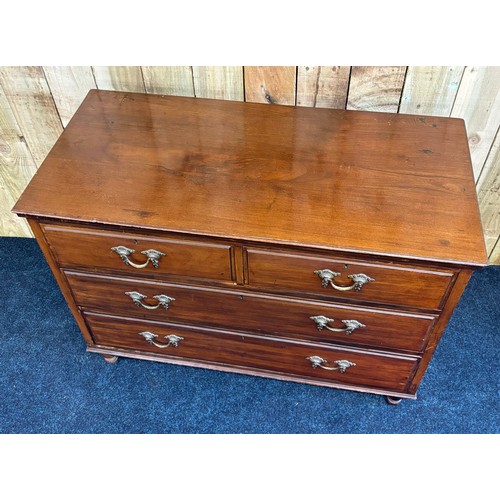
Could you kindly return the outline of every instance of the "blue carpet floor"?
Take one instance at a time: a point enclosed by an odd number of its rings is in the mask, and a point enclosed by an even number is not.
[[[381,396],[332,389],[267,379],[123,358],[115,365],[107,365],[100,355],[85,353],[85,345],[71,314],[35,241],[22,238],[0,238],[0,290],[2,301],[0,312],[0,433],[381,433],[498,433],[498,377],[499,373],[498,352],[500,333],[500,267],[489,267],[475,272],[451,320],[420,387],[417,401],[405,400],[398,406],[387,405]]]

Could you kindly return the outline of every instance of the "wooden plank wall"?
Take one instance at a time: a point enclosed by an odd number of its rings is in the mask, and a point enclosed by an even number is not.
[[[90,88],[154,93],[313,107],[364,110],[459,117],[465,119],[487,247],[491,263],[500,264],[500,67],[475,67],[471,66],[427,67],[381,66],[377,67],[341,66],[202,66],[144,67],[132,66],[32,67],[0,67],[0,236],[32,236],[24,220],[11,215],[10,209],[35,172]]]

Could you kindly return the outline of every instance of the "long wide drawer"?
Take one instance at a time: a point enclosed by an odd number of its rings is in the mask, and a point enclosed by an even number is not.
[[[453,276],[452,272],[398,266],[375,264],[353,260],[341,260],[303,254],[292,254],[259,250],[248,248],[247,252],[248,258],[248,278],[250,286],[274,290],[313,294],[321,297],[351,299],[382,304],[390,304],[431,309],[439,309],[442,303]]]
[[[42,225],[46,238],[60,265],[67,268],[87,268],[95,270],[106,270],[124,272],[140,275],[161,276],[178,276],[220,281],[232,281],[230,246],[189,239],[181,239],[145,236],[120,231],[90,230],[61,225]]]
[[[182,328],[166,324],[90,314],[86,314],[86,319],[90,327],[95,341],[99,346],[122,348],[156,353],[177,358],[184,358],[266,370],[314,379],[320,379],[350,385],[357,385],[403,392],[418,362],[417,358],[390,356],[350,349],[287,341],[279,341],[267,338],[193,327]]]
[[[385,349],[393,349],[417,353],[422,351],[435,318],[434,316],[347,306],[330,302],[310,301],[221,289],[170,284],[147,280],[135,280],[113,277],[106,277],[73,272],[65,272],[78,305],[90,311],[185,324],[195,324],[268,334],[284,337],[291,337],[322,342],[350,344]]]

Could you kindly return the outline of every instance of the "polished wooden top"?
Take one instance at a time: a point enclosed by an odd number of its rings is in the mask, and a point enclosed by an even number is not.
[[[13,210],[20,214],[210,235],[312,247],[482,265],[487,261],[464,123],[458,119],[353,111],[319,109],[91,90]]]

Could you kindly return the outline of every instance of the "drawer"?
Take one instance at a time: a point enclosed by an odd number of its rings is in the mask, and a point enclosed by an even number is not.
[[[195,324],[309,340],[320,342],[348,344],[385,349],[393,349],[417,353],[422,351],[434,321],[434,316],[347,306],[330,302],[306,301],[275,296],[201,287],[193,287],[176,284],[164,284],[160,282],[106,277],[70,272],[65,272],[78,305],[90,311],[184,324]],[[344,325],[343,320],[352,320]],[[133,297],[131,293],[141,294]]]
[[[351,349],[287,341],[280,341],[258,336],[211,330],[204,328],[189,327],[181,328],[161,323],[87,314],[86,319],[90,327],[96,344],[103,347],[113,347],[150,352],[171,357],[219,363],[232,366],[247,367],[294,375],[307,379],[319,379],[347,385],[357,385],[403,392],[418,363],[416,358],[391,356]],[[338,368],[345,367],[345,371]]]
[[[453,272],[429,270],[398,266],[368,263],[349,259],[344,260],[319,257],[302,254],[293,254],[247,249],[248,259],[248,282],[253,287],[260,287],[274,290],[313,294],[318,296],[397,305],[430,309],[439,309],[453,277]],[[363,275],[374,280],[365,280],[359,276],[359,291],[354,288],[355,281],[348,275]],[[319,271],[330,271],[341,274],[331,279],[327,272],[323,273],[324,282]]]
[[[123,272],[141,275],[162,276],[179,276],[221,281],[232,281],[230,246],[208,243],[202,241],[146,236],[119,231],[87,230],[61,225],[42,225],[45,236],[61,267],[66,268],[87,268],[95,270],[105,270]],[[142,254],[150,250],[160,252],[165,255]],[[123,248],[134,251],[128,255],[116,253],[121,251],[127,253]]]

